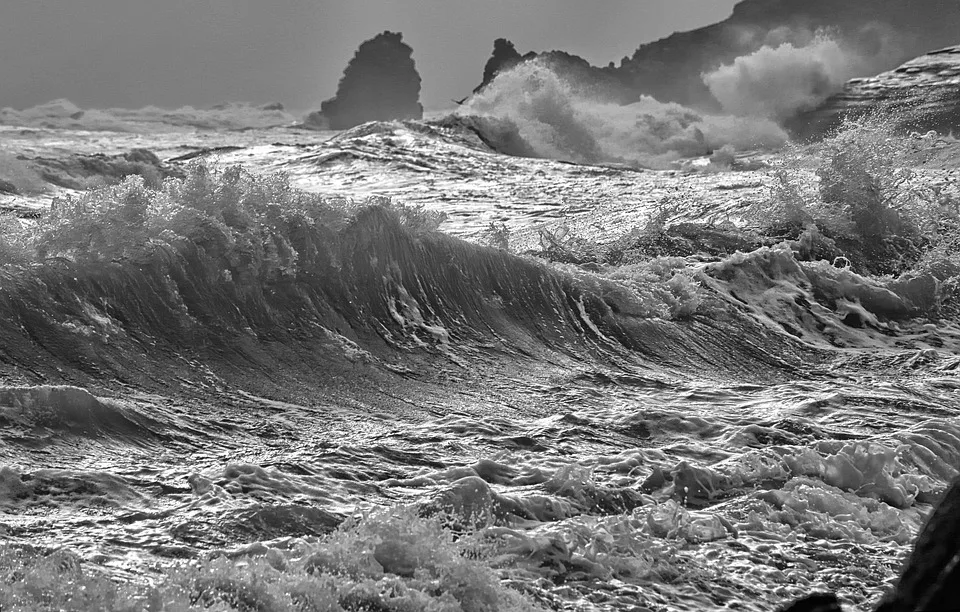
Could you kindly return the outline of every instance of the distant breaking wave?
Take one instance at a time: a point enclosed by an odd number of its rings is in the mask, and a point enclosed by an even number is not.
[[[149,106],[139,109],[84,109],[65,99],[59,99],[21,110],[0,107],[0,125],[55,129],[69,129],[90,131],[143,132],[161,132],[181,130],[240,130],[292,125],[297,120],[294,116],[287,113],[279,103],[258,106],[242,103],[226,103],[207,109],[199,109],[188,106],[172,109]]]
[[[462,115],[476,115],[509,121],[516,125],[519,136],[541,157],[584,163],[621,163],[657,167],[680,158],[705,155],[728,144],[738,150],[780,147],[787,141],[787,134],[771,119],[710,115],[673,103],[662,103],[644,95],[637,103],[625,105],[600,100],[561,77],[542,61],[534,60],[499,74],[487,87],[464,104],[458,112]]]

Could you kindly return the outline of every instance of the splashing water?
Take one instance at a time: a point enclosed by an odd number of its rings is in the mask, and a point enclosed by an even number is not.
[[[598,99],[559,75],[543,62],[533,60],[498,75],[494,81],[461,108],[460,114],[488,116],[513,121],[521,136],[542,157],[585,163],[620,163],[658,167],[680,158],[707,154],[728,144],[738,150],[779,147],[786,142],[787,134],[775,123],[767,118],[753,119],[705,114],[675,103],[663,103],[644,95],[635,103],[624,105]]]

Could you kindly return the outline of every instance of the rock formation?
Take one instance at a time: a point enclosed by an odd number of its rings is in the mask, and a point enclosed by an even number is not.
[[[402,42],[402,34],[386,31],[362,44],[346,68],[340,81],[336,96],[321,103],[321,112],[330,129],[348,129],[366,121],[422,118],[423,110],[419,100],[421,80],[412,57],[412,48]]]
[[[618,66],[612,64],[604,68],[590,66],[588,71],[601,83],[618,82],[617,90],[626,92],[627,101],[634,101],[642,95],[650,95],[664,102],[672,101],[703,110],[719,110],[720,106],[704,83],[703,75],[742,56],[751,54],[766,46],[775,46],[787,42],[802,45],[809,42],[817,30],[826,28],[866,57],[874,59],[871,74],[889,69],[930,49],[955,44],[960,23],[960,2],[954,0],[759,0],[745,0],[736,5],[731,16],[722,22],[687,32],[677,33],[663,39],[640,46],[630,57],[624,57]],[[556,57],[558,64],[576,67],[585,60],[564,54]],[[526,54],[524,60],[537,55]],[[486,69],[483,83],[488,82]],[[498,55],[495,47],[493,62]]]
[[[491,56],[485,64],[482,83],[473,90],[475,94],[492,81],[497,74],[504,70],[512,67],[523,61],[523,57],[516,49],[513,43],[503,38],[499,38],[494,41],[494,48]]]
[[[873,77],[852,79],[842,92],[832,97],[822,106],[797,118],[790,127],[800,136],[812,137],[826,132],[839,125],[844,115],[858,116],[878,110],[889,112],[891,118],[899,123],[902,129],[924,132],[935,130],[943,134],[954,132],[960,134],[960,45],[931,52],[909,61],[896,69]]]

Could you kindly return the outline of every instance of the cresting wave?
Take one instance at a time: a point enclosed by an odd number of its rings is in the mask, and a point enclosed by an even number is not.
[[[948,332],[904,328],[924,303],[936,300],[908,283],[889,287],[826,264],[801,264],[787,243],[689,270],[667,264],[654,273],[649,266],[627,266],[605,272],[553,266],[440,234],[408,229],[390,206],[376,205],[362,209],[340,229],[317,224],[298,228],[289,233],[296,271],[271,279],[258,278],[217,241],[185,241],[157,248],[139,259],[75,263],[62,260],[0,272],[1,370],[5,380],[25,384],[66,383],[97,387],[107,380],[149,388],[167,388],[172,371],[187,380],[220,378],[240,387],[284,394],[283,389],[299,388],[318,370],[355,377],[357,366],[396,375],[399,356],[458,363],[564,358],[603,364],[615,362],[683,374],[772,378],[794,374],[800,366],[823,359],[831,347],[888,347],[890,336],[901,336],[900,344],[926,348],[953,343]],[[4,388],[0,400],[14,411],[0,414],[6,423],[17,423],[37,405],[46,405],[58,415],[31,414],[33,419],[61,420],[72,427],[126,430],[149,427],[148,418],[80,391],[47,386],[37,389]],[[936,283],[919,286],[936,293]]]
[[[668,283],[631,281],[629,274],[615,279],[579,270],[560,270],[498,250],[474,245],[437,233],[421,234],[404,228],[395,212],[380,205],[359,211],[354,220],[338,231],[318,226],[295,233],[292,246],[298,254],[296,276],[263,282],[244,272],[212,243],[183,242],[179,248],[161,247],[145,260],[90,263],[51,262],[25,270],[3,272],[0,299],[3,374],[9,380],[74,380],[92,384],[108,378],[148,385],[158,363],[175,362],[187,352],[235,369],[272,369],[281,364],[266,356],[281,342],[303,347],[301,358],[314,367],[341,369],[354,362],[374,362],[396,350],[420,350],[440,354],[459,355],[491,342],[507,356],[557,351],[577,356],[618,354],[678,367],[711,360],[711,356],[731,347],[766,363],[769,351],[752,349],[750,343],[727,339],[715,322],[695,317],[680,324],[660,317],[670,312],[663,304],[676,299]],[[101,407],[90,403],[92,414]],[[63,391],[47,391],[53,398]]]

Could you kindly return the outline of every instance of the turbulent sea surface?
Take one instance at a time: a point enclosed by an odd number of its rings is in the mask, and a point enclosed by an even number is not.
[[[910,319],[902,299],[872,281],[826,263],[799,263],[785,245],[709,260],[693,257],[682,263],[698,293],[692,296],[666,276],[553,265],[479,244],[482,229],[495,220],[510,227],[515,252],[536,245],[536,227],[558,228],[561,222],[593,240],[611,240],[643,222],[665,198],[682,201],[678,217],[733,221],[768,188],[768,171],[686,173],[622,164],[593,165],[505,155],[512,142],[495,125],[459,120],[372,124],[334,135],[266,128],[233,134],[173,133],[142,134],[41,127],[1,127],[3,148],[30,157],[149,148],[168,161],[199,156],[259,172],[284,171],[296,188],[348,197],[384,196],[448,213],[441,233],[413,233],[375,205],[330,237],[309,276],[268,286],[211,280],[201,252],[187,252],[145,265],[119,261],[83,273],[50,264],[28,277],[0,270],[0,536],[7,544],[70,550],[114,579],[150,581],[174,564],[223,553],[234,559],[260,556],[323,538],[347,518],[408,506],[418,513],[449,512],[457,529],[481,525],[490,552],[482,556],[503,583],[544,609],[770,610],[803,593],[833,590],[851,610],[868,609],[889,587],[919,527],[960,463],[960,423],[957,402],[960,332],[949,324]],[[41,197],[8,196],[1,203],[21,209],[45,203]]]

